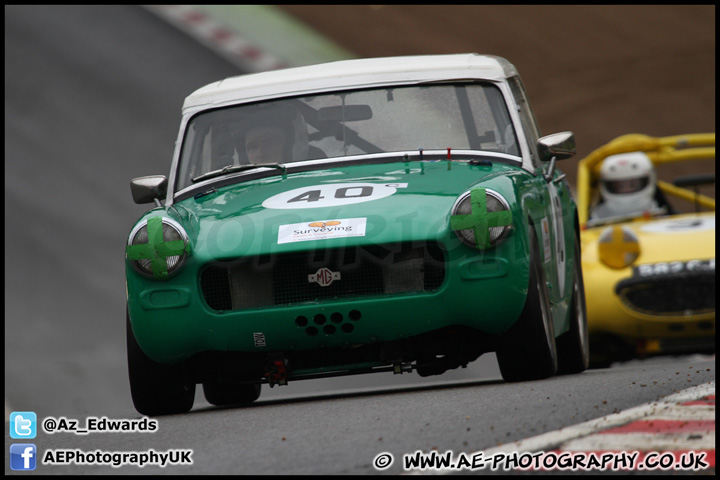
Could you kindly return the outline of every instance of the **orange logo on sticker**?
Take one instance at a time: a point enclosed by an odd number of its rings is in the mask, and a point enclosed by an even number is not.
[[[315,222],[311,223],[308,225],[309,227],[320,228],[324,228],[330,226],[335,226],[340,224],[342,222],[338,221],[330,221],[326,222]]]

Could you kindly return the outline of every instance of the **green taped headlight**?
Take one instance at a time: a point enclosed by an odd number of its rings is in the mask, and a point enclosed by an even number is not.
[[[512,214],[506,200],[498,193],[492,190],[484,188],[476,188],[462,195],[456,202],[452,209],[451,226],[460,240],[470,246],[480,249],[487,249],[495,246],[503,240],[509,233],[512,227]]]
[[[126,251],[127,258],[135,269],[143,275],[158,279],[166,279],[179,270],[187,256],[189,252],[189,244],[187,235],[182,227],[176,222],[168,218],[152,217],[136,226],[130,234]]]

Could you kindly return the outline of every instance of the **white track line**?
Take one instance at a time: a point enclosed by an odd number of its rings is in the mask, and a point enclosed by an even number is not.
[[[545,451],[557,449],[564,450],[565,443],[595,434],[613,427],[624,425],[636,420],[644,420],[665,418],[672,414],[671,419],[678,419],[677,408],[686,410],[688,416],[683,419],[714,419],[715,407],[676,407],[679,403],[699,399],[709,395],[714,395],[716,382],[712,381],[663,398],[659,401],[647,403],[621,412],[562,429],[504,445],[484,451],[486,458],[496,453]],[[631,450],[643,449],[645,445],[641,442]],[[714,432],[712,436],[712,449],[714,449]],[[627,450],[627,444],[620,450]]]

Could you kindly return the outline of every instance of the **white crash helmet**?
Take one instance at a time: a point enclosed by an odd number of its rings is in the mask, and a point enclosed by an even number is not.
[[[608,156],[604,161],[600,171],[600,189],[605,207],[610,215],[622,215],[651,210],[655,205],[654,198],[656,187],[656,176],[653,164],[646,154],[641,151]]]

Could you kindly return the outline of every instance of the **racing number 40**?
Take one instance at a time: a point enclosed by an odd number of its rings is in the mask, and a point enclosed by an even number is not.
[[[351,187],[343,187],[335,189],[334,198],[338,199],[359,198],[372,196],[373,190],[373,186],[353,186]],[[309,190],[289,200],[288,203],[305,201],[306,202],[314,202],[324,198],[321,190]]]

